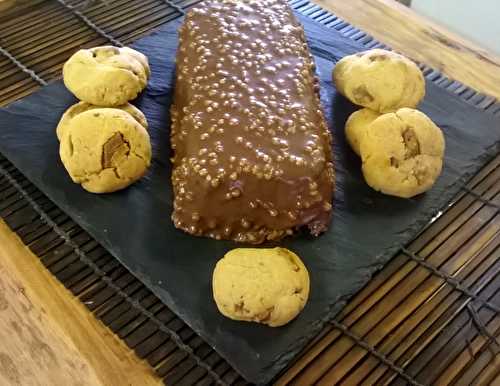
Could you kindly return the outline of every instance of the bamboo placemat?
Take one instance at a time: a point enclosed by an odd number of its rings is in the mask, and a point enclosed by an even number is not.
[[[500,384],[500,362],[498,338],[500,331],[500,246],[500,157],[497,157],[463,187],[461,192],[449,206],[388,264],[372,280],[307,348],[293,366],[277,380],[278,384],[362,384],[366,385],[399,384],[427,385],[434,384]],[[213,350],[85,232],[18,172],[8,160],[0,156],[0,215],[33,251],[50,271],[101,320],[154,368],[169,385],[211,384],[242,385],[246,382]],[[42,2],[0,20],[0,103],[4,105],[28,95],[48,82],[59,78],[63,62],[78,48],[106,44],[127,44],[178,17],[199,0],[91,1],[72,1],[52,0]],[[306,0],[290,1],[296,10],[370,48],[384,46],[368,35]],[[448,78],[424,65],[423,69],[427,78],[489,114],[500,115],[500,103]]]

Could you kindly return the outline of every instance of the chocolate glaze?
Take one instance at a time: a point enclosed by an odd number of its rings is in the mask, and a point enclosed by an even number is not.
[[[176,61],[177,76],[174,100],[171,110],[172,124],[171,143],[174,150],[172,179],[175,197],[172,218],[176,227],[192,234],[252,243],[279,239],[306,224],[314,236],[326,230],[331,219],[334,176],[331,148],[331,137],[322,112],[314,63],[307,46],[302,27],[296,20],[285,1],[272,0],[208,1],[188,12],[179,33],[179,47]]]

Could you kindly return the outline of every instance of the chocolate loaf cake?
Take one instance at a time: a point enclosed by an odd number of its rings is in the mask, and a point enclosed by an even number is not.
[[[176,227],[195,235],[253,243],[279,239],[306,225],[314,236],[326,230],[331,218],[334,175],[331,147],[331,137],[322,112],[314,63],[307,46],[303,30],[284,0],[209,1],[188,12],[179,33],[179,45],[176,62],[177,72],[174,100],[171,110],[172,123],[171,142],[174,151],[172,179],[175,197],[172,218]]]

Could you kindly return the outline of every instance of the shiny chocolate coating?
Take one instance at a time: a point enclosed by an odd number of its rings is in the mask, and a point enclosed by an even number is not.
[[[334,176],[330,134],[321,107],[314,62],[309,52],[302,27],[297,21],[285,1],[274,0],[222,1],[209,1],[189,11],[179,32],[179,46],[176,60],[177,70],[174,102],[171,108],[172,127],[171,142],[174,151],[172,180],[175,198],[172,218],[176,227],[192,234],[255,244],[279,239],[306,225],[314,236],[327,229],[331,219]]]

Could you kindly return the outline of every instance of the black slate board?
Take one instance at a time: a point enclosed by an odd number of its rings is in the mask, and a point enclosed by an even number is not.
[[[281,370],[318,330],[341,309],[347,299],[369,280],[372,274],[396,253],[400,246],[411,240],[439,209],[444,207],[458,191],[459,185],[468,179],[493,155],[498,154],[500,141],[500,120],[466,104],[448,92],[428,83],[426,99],[420,107],[444,130],[447,143],[445,167],[442,176],[432,191],[415,199],[406,200],[387,197],[373,191],[364,183],[360,170],[360,162],[346,144],[343,132],[344,122],[355,107],[335,92],[331,80],[331,72],[335,61],[347,54],[362,50],[362,46],[304,17],[300,17],[305,27],[311,49],[316,58],[322,89],[322,100],[330,126],[334,132],[336,164],[336,186],[333,223],[330,230],[317,240],[303,235],[281,243],[302,256],[310,272],[312,285],[310,299],[303,313],[288,326],[274,329],[254,324],[233,322],[219,315],[211,298],[211,274],[216,261],[236,244],[189,236],[175,229],[169,219],[172,208],[169,155],[169,119],[168,112],[173,84],[176,34],[180,21],[170,23],[156,33],[137,42],[134,46],[149,56],[152,69],[152,77],[148,89],[137,102],[148,118],[154,151],[154,161],[150,173],[140,182],[123,192],[100,196],[89,194],[70,182],[59,159],[55,127],[63,111],[75,101],[60,82],[47,86],[36,93],[0,111],[0,150],[35,184],[105,247],[251,382],[266,383]]]

